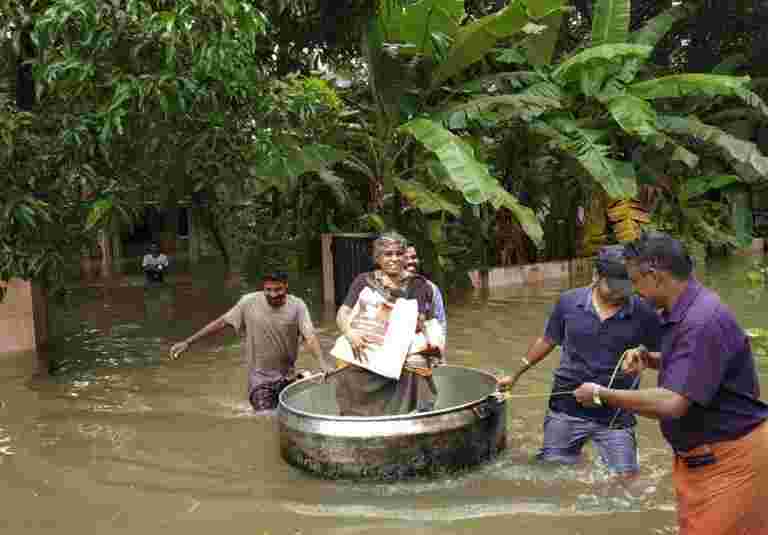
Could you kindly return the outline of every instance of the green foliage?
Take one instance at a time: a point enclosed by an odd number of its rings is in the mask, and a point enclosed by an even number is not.
[[[628,0],[604,0],[595,3],[592,27],[592,45],[596,46],[605,44],[626,43],[628,39],[631,10],[631,2]]]
[[[712,146],[716,147],[720,153],[730,164],[734,171],[748,183],[762,182],[768,174],[768,160],[754,143],[742,140],[730,135],[718,128],[704,123],[693,117],[682,117],[666,115],[661,115],[658,122],[660,129],[673,134],[690,136]]]
[[[502,39],[509,37],[519,32],[529,23],[539,21],[561,10],[564,4],[563,0],[514,0],[501,10],[474,21],[460,28],[454,38],[454,43],[441,63],[433,74],[431,80],[431,87],[435,88],[450,78],[457,75],[482,58]]]
[[[540,241],[542,237],[541,227],[532,210],[521,205],[516,198],[504,190],[500,183],[488,172],[487,167],[476,159],[471,148],[459,138],[435,122],[424,119],[417,119],[402,126],[401,130],[412,135],[429,151],[436,156],[437,160],[433,167],[438,176],[445,177],[449,186],[460,192],[469,203],[477,205],[489,202],[496,210],[502,207],[510,209],[523,227],[529,237],[535,241]]]
[[[65,263],[91,245],[98,231],[130,223],[148,200],[174,206],[176,201],[197,192],[207,191],[210,205],[244,203],[238,192],[256,196],[263,194],[263,178],[250,172],[259,166],[286,167],[285,173],[296,185],[298,175],[311,172],[319,179],[306,190],[326,203],[347,201],[347,190],[328,168],[332,150],[322,139],[335,125],[343,104],[327,81],[314,77],[267,78],[269,67],[258,59],[275,51],[266,34],[267,18],[251,2],[182,0],[161,3],[146,1],[53,0],[39,3],[13,3],[15,9],[0,13],[0,46],[8,35],[18,39],[22,30],[31,36],[37,102],[33,114],[22,114],[4,106],[0,111],[1,139],[0,162],[11,186],[0,191],[0,214],[8,214],[0,224],[0,277],[34,278],[54,285]],[[296,191],[270,174],[271,185],[290,195]],[[37,199],[45,204],[20,202],[15,199]]]
[[[459,217],[461,214],[460,206],[448,199],[446,195],[438,193],[415,181],[409,181],[396,178],[394,180],[395,187],[403,194],[410,204],[426,215],[439,214],[443,212]]]
[[[720,189],[742,181],[739,176],[733,175],[716,175],[714,176],[701,176],[693,177],[685,181],[681,188],[680,198],[686,201],[702,195],[710,191]]]
[[[768,358],[768,329],[762,328],[753,328],[745,330],[750,339],[752,349],[755,355],[760,358]]]
[[[641,28],[631,33],[629,37],[630,42],[655,47],[664,36],[668,34],[672,28],[674,24],[691,16],[698,7],[690,3],[681,4],[673,7],[662,12],[650,20]]]
[[[387,43],[399,43],[403,48],[403,52],[407,54],[422,54],[430,56],[437,55],[441,48],[433,42],[434,37],[439,40],[441,36],[447,36],[450,40],[455,35],[465,14],[464,9],[464,0],[419,0],[408,5],[404,8],[391,6],[383,6],[380,13],[379,18],[383,30],[384,38]]]

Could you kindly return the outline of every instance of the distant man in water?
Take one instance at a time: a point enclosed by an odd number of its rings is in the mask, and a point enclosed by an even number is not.
[[[445,302],[440,288],[432,281],[427,279],[428,284],[432,287],[432,307],[434,312],[434,316],[443,328],[443,333],[447,338],[447,320]],[[420,261],[415,246],[410,245],[405,249],[404,260],[404,268],[407,273],[415,274],[419,273]],[[441,358],[444,363],[444,351]]]
[[[245,294],[232,309],[207,325],[187,339],[172,346],[170,353],[170,359],[176,359],[195,341],[231,326],[239,333],[244,332],[242,351],[249,368],[248,396],[252,407],[259,412],[277,408],[279,394],[294,378],[294,368],[301,339],[305,342],[324,370],[328,371],[333,368],[325,360],[306,305],[302,299],[288,293],[288,276],[283,272],[273,272],[263,277],[263,291]]]
[[[165,272],[166,272],[169,266],[169,261],[168,257],[160,252],[159,244],[155,243],[151,243],[148,254],[144,255],[142,262],[142,266],[147,282],[154,283],[159,283],[163,282]]]
[[[660,338],[660,322],[654,309],[632,293],[632,287],[623,260],[623,247],[610,245],[599,252],[591,285],[562,293],[548,321],[543,336],[536,339],[522,360],[522,365],[513,378],[501,378],[500,385],[512,387],[521,375],[544,359],[558,345],[562,347],[561,362],[555,372],[548,412],[545,418],[543,446],[538,454],[539,460],[573,465],[579,461],[583,445],[591,439],[603,461],[611,471],[625,478],[631,478],[639,472],[635,431],[636,419],[632,414],[603,406],[583,407],[570,392],[586,381],[619,389],[637,388],[636,375],[613,373],[626,350],[642,345],[656,349]]]

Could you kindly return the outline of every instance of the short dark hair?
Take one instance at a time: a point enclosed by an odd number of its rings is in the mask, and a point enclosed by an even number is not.
[[[600,277],[604,277],[622,279],[627,279],[628,277],[624,261],[624,247],[620,245],[603,246],[598,252],[595,262],[595,270]]]
[[[287,284],[288,282],[288,274],[284,271],[276,270],[278,271],[272,271],[264,274],[262,278],[262,282],[277,282]]]
[[[679,280],[687,280],[693,271],[694,263],[685,246],[682,242],[665,233],[656,231],[642,232],[640,239],[625,245],[624,256],[630,262],[645,264],[650,268],[669,272],[675,278]]]

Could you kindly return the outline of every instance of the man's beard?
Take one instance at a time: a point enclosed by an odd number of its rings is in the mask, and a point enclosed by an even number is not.
[[[267,297],[266,299],[269,305],[275,308],[276,308],[280,307],[284,305],[286,301],[286,296],[282,296],[278,297]]]

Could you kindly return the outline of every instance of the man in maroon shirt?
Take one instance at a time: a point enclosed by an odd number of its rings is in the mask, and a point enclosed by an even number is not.
[[[703,287],[692,275],[692,262],[682,243],[663,233],[651,233],[630,245],[625,250],[628,273],[637,293],[663,310],[661,353],[632,352],[625,362],[625,370],[637,373],[647,366],[659,370],[658,387],[635,391],[607,389],[592,383],[584,383],[573,394],[583,406],[602,405],[624,409],[660,421],[661,431],[675,453],[673,474],[678,504],[680,535],[768,535],[768,405],[759,400],[759,382],[748,338],[731,312],[713,291]]]

